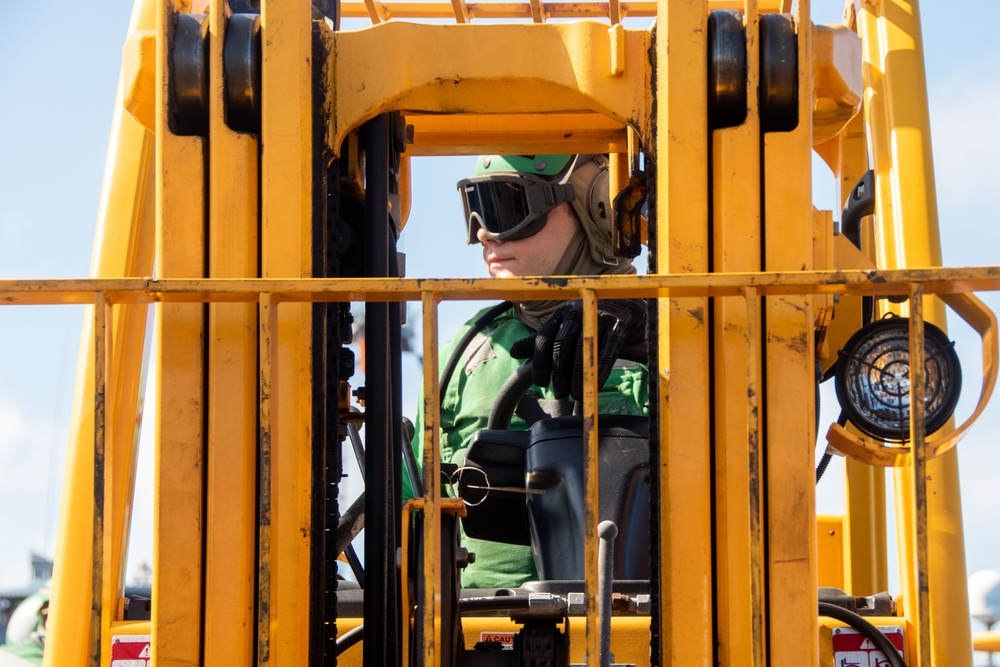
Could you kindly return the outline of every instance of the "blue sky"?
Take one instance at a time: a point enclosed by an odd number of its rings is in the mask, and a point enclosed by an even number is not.
[[[82,277],[87,275],[121,50],[132,4],[127,0],[104,0],[98,10],[67,0],[52,0],[44,4],[0,2],[0,278]],[[29,549],[52,554],[82,309],[75,307],[21,307],[0,310],[0,508],[0,591],[27,582]],[[1000,144],[995,121],[1000,104],[1000,51],[992,21],[979,19],[995,16],[995,3],[984,0],[963,3],[961,13],[948,4],[924,1],[923,11],[937,181],[945,264],[951,266],[1000,264],[1000,206],[996,194],[996,158]],[[411,276],[484,276],[478,252],[463,245],[460,207],[453,184],[472,170],[472,158],[458,158],[415,164],[414,209],[401,243]],[[1000,419],[1000,403],[996,402],[960,447],[969,571],[1000,566],[1000,487],[995,480],[1000,464],[1000,448],[992,441]],[[960,342],[967,371],[966,399],[974,398],[977,371],[973,340],[957,327],[951,333]],[[814,17],[817,22],[839,22],[841,3],[815,2]],[[822,507],[837,508],[839,489],[834,475],[819,490]],[[442,308],[442,335],[463,318],[464,309]],[[832,207],[832,182],[819,180],[816,198],[826,208]],[[148,536],[133,540],[134,560],[149,559]],[[136,516],[148,516],[148,501],[140,490]]]

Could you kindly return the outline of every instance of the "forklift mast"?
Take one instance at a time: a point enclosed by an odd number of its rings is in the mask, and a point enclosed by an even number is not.
[[[815,25],[809,0],[580,1],[136,0],[125,48],[91,278],[0,282],[1,303],[88,303],[63,492],[45,665],[570,665],[843,665],[882,650],[889,665],[972,665],[956,443],[985,408],[996,380],[996,319],[973,292],[1000,289],[997,268],[942,268],[917,0],[847,0],[842,25]],[[460,591],[456,573],[468,556],[455,540],[466,502],[442,494],[439,448],[441,302],[483,300],[581,300],[584,320],[584,564],[579,582],[499,591]],[[608,153],[616,253],[628,258],[648,249],[645,275],[486,279],[406,278],[396,246],[408,234],[435,235],[437,221],[409,217],[412,169],[434,164],[424,156]],[[602,573],[600,555],[615,532],[598,525],[597,303],[608,298],[644,299],[648,305],[649,579],[624,588]],[[149,600],[123,597],[145,366],[152,349],[155,447],[152,596]],[[403,313],[412,301],[422,342],[423,459],[409,462],[402,398]],[[949,308],[983,340],[979,404],[963,424],[951,418],[962,372],[944,331]],[[817,437],[821,449],[847,458],[844,514],[816,515]],[[845,212],[818,211],[812,203],[814,157],[831,168]],[[835,377],[845,417],[831,426],[818,424],[817,385]],[[338,502],[346,458],[355,456],[363,471],[364,493],[347,508]],[[898,562],[887,557],[887,490],[894,500]],[[403,504],[402,476],[420,468],[422,495]],[[364,317],[364,375],[357,375],[355,330]],[[900,591],[888,591],[890,567],[898,572]]]

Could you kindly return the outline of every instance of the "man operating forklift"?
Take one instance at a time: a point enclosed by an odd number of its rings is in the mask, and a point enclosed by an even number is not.
[[[615,257],[612,248],[612,213],[606,155],[554,155],[480,156],[474,176],[457,183],[464,205],[468,244],[480,243],[488,272],[493,278],[621,274],[635,274],[631,260]],[[582,307],[580,301],[510,301],[477,313],[441,350],[442,389],[440,446],[442,463],[462,467],[473,434],[486,427],[491,408],[503,383],[527,358],[533,361],[531,391],[543,415],[564,409],[568,399],[582,399]],[[640,300],[600,300],[598,307],[599,410],[603,414],[647,414],[647,369],[636,362],[617,360],[624,348],[646,338],[646,305]],[[475,539],[462,535],[463,546],[476,555],[461,576],[465,588],[512,588],[539,577],[530,547]],[[413,445],[419,459],[422,448],[422,416],[420,412]],[[523,416],[514,415],[509,428],[524,431],[531,425]],[[404,481],[404,497],[411,497],[410,484]]]

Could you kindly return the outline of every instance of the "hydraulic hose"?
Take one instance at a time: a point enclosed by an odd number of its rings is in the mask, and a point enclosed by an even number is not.
[[[833,604],[824,602],[819,602],[819,615],[840,621],[850,626],[861,633],[867,638],[885,655],[890,667],[906,667],[906,666],[896,649],[885,635],[877,628],[860,615]]]

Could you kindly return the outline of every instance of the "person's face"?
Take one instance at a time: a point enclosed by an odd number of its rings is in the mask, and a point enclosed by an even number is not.
[[[538,233],[522,239],[503,241],[490,239],[481,227],[476,236],[483,246],[483,257],[491,276],[495,278],[552,275],[569,243],[581,225],[567,203],[563,203],[548,213],[546,223]]]

